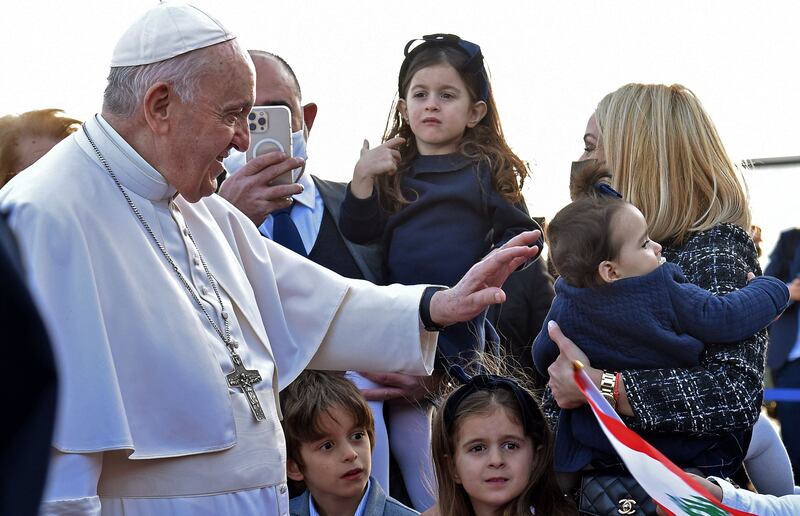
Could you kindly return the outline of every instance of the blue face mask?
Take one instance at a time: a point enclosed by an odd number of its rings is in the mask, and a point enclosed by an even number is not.
[[[305,131],[305,123],[300,130],[292,133],[292,156],[302,158],[306,161],[308,158],[307,153]],[[293,180],[296,182],[302,176],[305,169],[305,164],[302,166],[292,170]]]
[[[291,136],[292,142],[292,157],[300,157],[307,160],[307,154],[305,132],[305,125],[300,131],[293,132]]]

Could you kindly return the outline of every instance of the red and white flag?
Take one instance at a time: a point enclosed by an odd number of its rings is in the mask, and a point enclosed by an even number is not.
[[[574,378],[579,388],[584,395],[605,434],[631,473],[642,487],[666,513],[678,516],[756,516],[749,513],[728,507],[715,500],[713,496],[697,482],[624,424],[585,372],[579,361],[574,363]]]

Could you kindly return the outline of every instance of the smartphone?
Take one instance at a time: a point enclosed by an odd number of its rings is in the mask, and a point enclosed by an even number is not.
[[[249,161],[256,157],[270,152],[279,151],[284,152],[287,156],[292,156],[291,133],[291,112],[287,106],[279,105],[275,106],[254,106],[248,116],[248,123],[250,135],[250,145],[246,153],[246,160]],[[294,177],[296,171],[290,171],[275,178],[270,184],[275,185],[292,183],[299,179]]]

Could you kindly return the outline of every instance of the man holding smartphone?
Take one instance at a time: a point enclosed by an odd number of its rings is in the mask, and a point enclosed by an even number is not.
[[[222,23],[191,5],[163,2],[151,8],[124,32],[112,54],[102,111],[0,191],[0,205],[19,244],[27,281],[51,337],[59,378],[58,408],[48,478],[40,514],[243,515],[288,513],[284,445],[275,398],[304,368],[385,370],[424,374],[432,369],[438,328],[469,319],[506,297],[499,287],[511,272],[537,252],[538,231],[522,234],[475,266],[453,288],[442,290],[428,285],[383,287],[341,277],[262,238],[251,221],[214,192],[224,159],[233,148],[244,152],[249,146],[247,117],[254,103],[253,62]],[[282,173],[303,165],[302,159],[272,156]]]
[[[241,167],[241,155],[229,157],[224,164],[231,173],[221,185],[219,193],[257,224],[262,235],[285,245],[275,235],[276,218],[271,213],[285,209],[287,192],[291,192],[293,199],[290,216],[300,236],[306,256],[313,261],[343,276],[381,284],[385,281],[381,246],[377,244],[361,245],[350,242],[341,233],[339,226],[339,211],[346,192],[346,183],[329,181],[307,173],[302,174],[297,184],[272,186],[268,183],[275,177],[276,170],[259,170],[255,159]],[[306,159],[306,142],[317,114],[317,104],[311,103],[303,104],[300,84],[291,66],[279,56],[260,50],[249,50],[256,70],[256,106],[283,105],[289,107],[292,117],[293,156]],[[360,373],[361,378],[351,376],[370,401],[371,408],[377,412],[382,411],[382,402],[389,399],[401,399],[420,400],[429,393],[436,378],[414,376],[397,373]],[[389,465],[381,458],[388,456],[388,439],[382,415],[379,419],[376,414],[376,448],[385,447],[385,452],[377,451],[373,460],[373,477],[389,492]],[[393,476],[392,483],[397,486],[393,491],[395,496],[403,481],[395,484]]]
[[[377,284],[382,284],[382,259],[378,245],[364,246],[351,243],[342,236],[338,226],[339,208],[345,194],[346,184],[325,180],[302,172],[297,183],[282,185],[269,184],[278,176],[278,169],[264,167],[262,162],[271,163],[271,155],[260,156],[241,166],[241,153],[233,153],[224,163],[231,174],[222,182],[219,193],[250,218],[258,226],[262,235],[288,247],[293,248],[276,237],[276,218],[273,213],[290,209],[288,215],[302,243],[302,247],[293,250],[345,277],[367,280]],[[292,68],[282,58],[261,50],[249,50],[256,72],[256,106],[287,106],[291,113],[293,157],[307,159],[306,142],[317,113],[317,106],[313,102],[302,105],[301,88]]]

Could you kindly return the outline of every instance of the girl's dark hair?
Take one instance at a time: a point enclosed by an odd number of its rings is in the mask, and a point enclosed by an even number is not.
[[[604,163],[594,161],[587,163],[578,174],[574,174],[570,187],[572,198],[576,199],[557,213],[547,226],[546,238],[549,245],[549,256],[552,264],[560,276],[571,285],[580,288],[598,287],[605,284],[598,274],[598,265],[606,260],[612,260],[617,257],[621,244],[615,240],[610,230],[613,218],[627,203],[621,199],[602,194],[597,188],[597,184],[605,182],[610,178],[610,174]]]
[[[466,418],[475,415],[487,415],[502,407],[511,420],[523,426],[523,417],[517,396],[507,388],[483,389],[468,395],[458,405],[449,425],[446,420],[445,410],[449,398],[457,392],[459,385],[452,385],[438,402],[432,424],[432,457],[439,490],[438,507],[442,516],[462,516],[475,514],[468,495],[461,484],[457,484],[453,479],[454,463],[458,433]],[[519,388],[527,391],[531,405],[530,410],[538,416],[534,418],[537,424],[532,427],[530,437],[535,450],[529,482],[522,494],[503,509],[503,516],[529,516],[533,506],[538,514],[557,516],[575,514],[575,508],[564,496],[557,483],[553,467],[554,441],[549,427],[533,394],[525,383],[507,373],[510,367],[496,359],[490,357],[482,362],[481,372],[498,373],[508,379],[513,379]]]
[[[505,140],[490,84],[486,101],[487,113],[475,127],[466,129],[459,146],[459,152],[470,159],[484,161],[490,168],[494,188],[511,203],[522,200],[521,187],[529,173],[528,166],[510,148]],[[382,174],[377,178],[382,205],[393,213],[409,202],[400,188],[401,177],[419,153],[409,124],[404,121],[395,101],[389,116],[383,142],[400,135],[406,141],[399,149],[401,156],[397,175]],[[469,59],[466,53],[454,46],[442,45],[432,45],[415,54],[407,66],[405,75],[399,77],[400,99],[405,99],[411,80],[418,70],[444,63],[455,68],[466,85],[472,102],[479,100],[483,79],[481,74],[460,72]]]

